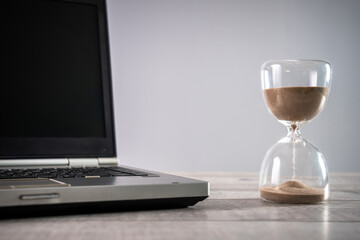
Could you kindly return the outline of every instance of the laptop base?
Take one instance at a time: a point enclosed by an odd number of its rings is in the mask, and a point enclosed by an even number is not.
[[[153,210],[168,209],[185,208],[194,205],[200,201],[201,201],[208,197],[187,197],[183,198],[152,199],[118,201],[100,202],[77,203],[63,204],[36,205],[26,206],[6,207],[0,208],[1,214],[0,219],[25,218],[66,215],[81,214],[109,213],[114,212],[126,212],[130,211]]]

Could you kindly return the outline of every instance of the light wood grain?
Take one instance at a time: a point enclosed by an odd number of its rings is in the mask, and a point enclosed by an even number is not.
[[[244,239],[275,239],[279,240],[283,239],[298,240],[321,239],[332,240],[358,240],[360,232],[358,223],[303,223],[291,222],[287,223],[281,222],[241,222],[237,221],[217,222],[162,222],[155,219],[153,221],[137,222],[110,222],[106,221],[70,223],[66,222],[50,223],[43,223],[33,222],[17,228],[9,224],[2,225],[2,235],[1,239],[11,240],[24,239],[28,240],[51,239],[62,239],[71,240],[86,239],[111,240],[120,239],[141,240],[145,239],[154,240],[180,240],[184,239],[188,240],[197,239],[216,240],[229,239],[233,240]]]
[[[360,173],[342,173],[330,175],[331,181],[331,192],[330,199],[323,204],[301,205],[293,205],[269,203],[259,199],[257,178],[257,174],[247,173],[175,173],[179,175],[210,181],[211,185],[211,197],[193,207],[182,209],[143,211],[107,213],[19,219],[0,220],[0,240],[41,239],[61,240],[68,239],[86,240],[99,239],[202,239],[315,239],[359,239],[360,233]]]

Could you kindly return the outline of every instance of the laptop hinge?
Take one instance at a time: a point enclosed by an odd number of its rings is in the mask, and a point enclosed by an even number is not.
[[[117,166],[118,164],[118,158],[114,157],[101,157],[103,158],[98,158],[99,166],[103,167],[110,166]]]
[[[99,167],[99,163],[97,158],[69,158],[69,167],[73,168],[86,167]]]
[[[69,158],[69,167],[77,168],[80,167],[100,167],[113,166],[117,166],[118,164],[118,159],[116,158],[111,157],[107,158],[105,157],[103,158]]]

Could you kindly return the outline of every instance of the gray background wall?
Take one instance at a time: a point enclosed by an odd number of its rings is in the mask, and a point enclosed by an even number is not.
[[[333,64],[333,83],[328,103],[324,111],[308,125],[302,128],[303,135],[321,149],[326,158],[330,171],[360,171],[359,143],[360,103],[360,81],[359,77],[360,61],[360,0],[247,0],[177,0],[108,0],[108,11],[116,120],[118,156],[122,164],[167,171],[258,171],[266,150],[286,133],[286,129],[268,113],[262,97],[260,81],[260,65],[268,59],[325,59]]]

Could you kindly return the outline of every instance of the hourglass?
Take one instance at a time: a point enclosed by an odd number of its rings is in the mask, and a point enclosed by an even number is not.
[[[300,128],[306,123],[310,121],[321,112],[325,105],[329,92],[332,79],[332,71],[331,66],[328,62],[320,60],[281,60],[277,61],[268,61],[263,64],[261,70],[261,76],[263,93],[266,104],[270,112],[277,118],[279,122],[286,126],[288,130],[287,136],[281,139],[268,150],[263,160],[260,172],[259,186],[261,198],[265,200],[281,203],[316,203],[325,201],[329,195],[329,180],[326,162],[324,157],[317,147],[312,144],[303,137],[300,132]]]

